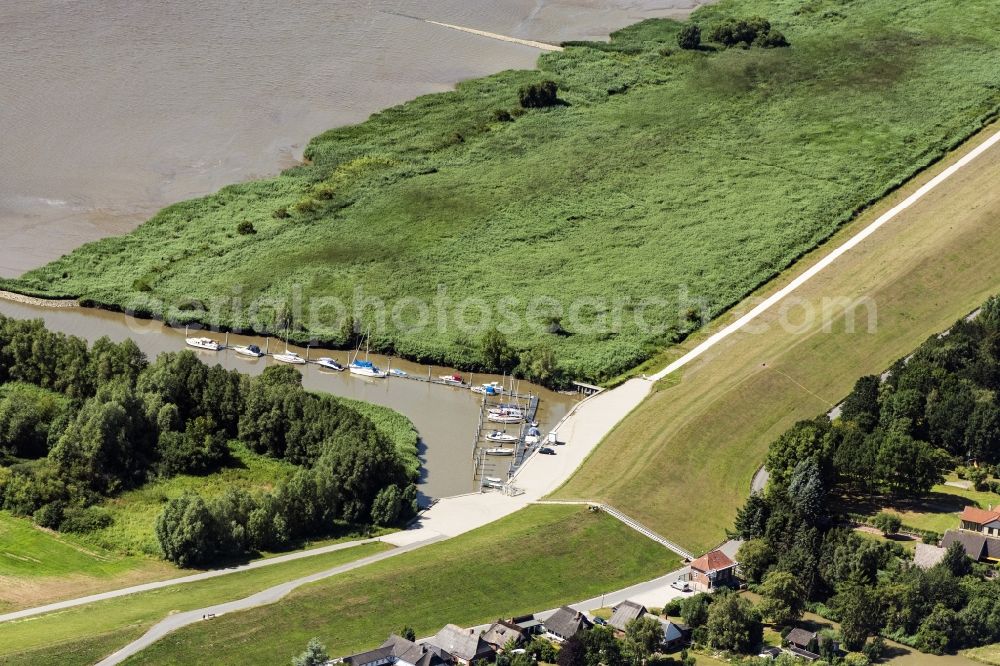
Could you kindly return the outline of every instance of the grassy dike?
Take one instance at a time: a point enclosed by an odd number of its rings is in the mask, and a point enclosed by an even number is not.
[[[248,571],[89,604],[41,616],[0,624],[0,664],[90,664],[119,648],[171,613],[194,609],[247,596],[277,584],[344,564],[392,548],[384,543],[369,543],[342,550]]]
[[[859,376],[879,372],[977,307],[1000,288],[997,255],[1000,250],[1000,192],[993,185],[1000,176],[1000,149],[994,147],[800,288],[788,301],[761,316],[753,325],[729,337],[664,385],[619,424],[555,496],[561,498],[585,498],[605,501],[691,549],[701,552],[720,542],[749,490],[751,477],[765,457],[768,444],[799,419],[815,418],[845,396]],[[876,207],[787,274],[713,325],[712,331],[727,324],[872,221],[1000,127],[995,124],[942,163]],[[865,299],[859,308],[845,310],[843,304]],[[701,337],[684,344],[691,349]]]
[[[332,654],[343,654],[378,644],[390,632],[411,624],[419,635],[431,634],[450,621],[466,626],[489,621],[497,617],[553,607],[574,599],[582,599],[657,576],[676,566],[674,555],[613,519],[577,506],[537,505],[470,533],[298,589],[277,604],[216,618],[213,622],[193,625],[166,637],[126,663],[152,664],[282,664],[314,635],[324,641]],[[67,646],[0,657],[0,663],[23,664],[54,663]],[[108,649],[127,642],[127,628],[103,645]],[[79,636],[71,645],[85,645],[95,640],[90,632]],[[4,626],[0,624],[0,645],[9,645]],[[60,618],[53,618],[52,632],[62,625]],[[63,663],[84,663],[73,659]]]
[[[99,304],[162,314],[158,301],[184,308],[166,314],[251,326],[244,310],[204,311],[241,284],[240,301],[300,299],[304,307],[296,340],[346,341],[334,308],[320,308],[318,298],[354,303],[356,287],[392,306],[401,293],[434,304],[442,287],[448,327],[407,328],[422,318],[417,307],[403,307],[374,338],[375,345],[407,357],[462,366],[481,363],[476,334],[456,333],[459,314],[475,325],[475,311],[457,305],[468,296],[522,315],[535,298],[556,298],[567,334],[546,332],[544,302],[530,323],[508,333],[519,351],[548,347],[569,378],[604,379],[630,368],[695,327],[699,310],[716,317],[836,231],[860,209],[911,177],[994,116],[1000,103],[997,82],[1000,6],[988,0],[726,0],[697,10],[692,20],[707,28],[723,17],[764,15],[792,41],[789,49],[678,50],[675,21],[647,21],[616,33],[610,43],[578,44],[540,58],[538,72],[508,72],[460,84],[454,92],[427,96],[377,114],[365,123],[329,131],[310,142],[309,163],[274,178],[230,186],[213,195],[169,207],[131,234],[94,243],[6,285],[30,293],[79,296]],[[520,113],[517,90],[525,83],[549,78],[557,80],[564,105]],[[641,311],[648,328],[638,325],[632,308],[652,294],[663,301]],[[255,233],[238,233],[240,222],[252,223]],[[601,324],[620,315],[620,328]]]

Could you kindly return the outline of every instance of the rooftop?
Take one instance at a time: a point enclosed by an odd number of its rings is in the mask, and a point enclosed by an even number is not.
[[[714,572],[734,567],[737,564],[732,559],[720,550],[714,550],[691,562],[691,568],[701,572],[708,573]]]

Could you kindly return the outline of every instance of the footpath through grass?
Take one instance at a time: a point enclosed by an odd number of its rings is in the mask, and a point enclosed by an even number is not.
[[[282,602],[190,626],[161,640],[126,663],[133,664],[283,664],[316,635],[334,656],[380,645],[388,634],[410,624],[420,636],[433,634],[448,622],[470,626],[511,615],[542,610],[600,594],[661,575],[675,564],[673,554],[608,516],[575,506],[537,505],[464,535],[296,590]]]
[[[174,586],[94,603],[27,619],[0,624],[0,664],[91,664],[123,646],[172,612],[196,609],[221,602],[239,599],[280,583],[338,566],[392,548],[384,543],[371,543],[249,571],[235,573],[203,581]]]
[[[130,235],[94,242],[6,286],[23,291],[72,295],[117,307],[168,315],[258,329],[274,321],[248,315],[257,300],[300,303],[292,339],[348,345],[341,315],[364,308],[376,346],[410,358],[464,366],[485,363],[474,328],[484,305],[528,362],[525,370],[542,379],[550,374],[537,349],[550,348],[566,377],[601,380],[626,370],[697,326],[702,314],[717,316],[834,232],[857,211],[913,175],[994,116],[1000,102],[996,73],[1000,68],[1000,5],[992,0],[726,0],[697,10],[691,19],[706,29],[724,17],[765,16],[791,40],[791,48],[680,51],[676,41],[678,22],[649,20],[614,34],[611,43],[580,44],[539,58],[539,71],[503,72],[378,113],[364,124],[333,130],[314,139],[306,152],[312,162],[271,179],[235,185],[210,196],[169,207]],[[525,82],[555,79],[565,105],[519,113],[518,90]],[[383,327],[367,304],[385,302]],[[547,320],[562,313],[561,329]],[[236,230],[245,221],[255,233]]]
[[[660,389],[615,428],[555,497],[582,498],[605,501],[692,550],[705,551],[720,542],[748,492],[751,476],[763,461],[769,443],[799,419],[813,418],[843,399],[859,376],[879,372],[917,347],[927,337],[945,329],[1000,289],[997,257],[1000,252],[1000,191],[994,186],[1000,176],[1000,148],[994,147],[919,203],[907,210],[798,290],[795,295],[684,369],[681,381]],[[765,297],[933,175],[929,173],[883,203],[758,296]],[[735,309],[734,319],[759,301],[756,297]],[[999,128],[993,126],[976,139],[981,140]],[[730,322],[729,314],[717,326]]]

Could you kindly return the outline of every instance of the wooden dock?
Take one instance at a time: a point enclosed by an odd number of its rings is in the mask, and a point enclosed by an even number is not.
[[[539,404],[539,396],[514,394],[494,395],[484,395],[481,404],[479,419],[472,445],[473,480],[479,490],[491,488],[502,490],[510,478],[531,452],[533,448],[542,445],[541,439],[537,445],[528,445],[525,440],[532,423],[536,421]],[[525,417],[522,422],[514,424],[495,423],[488,420],[489,409],[508,404],[514,404],[524,412]],[[489,440],[486,436],[495,431],[499,431],[516,436],[511,456],[496,456],[487,454],[487,448],[509,448]]]

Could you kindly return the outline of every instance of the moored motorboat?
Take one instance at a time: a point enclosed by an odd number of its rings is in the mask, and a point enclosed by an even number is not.
[[[486,436],[486,439],[493,442],[508,443],[512,443],[517,441],[517,437],[498,430],[494,430]]]
[[[321,357],[315,362],[322,368],[339,372],[345,370],[344,366],[335,360],[329,357]]]
[[[232,348],[238,355],[255,358],[261,358],[264,354],[257,345],[240,345]]]
[[[511,456],[515,452],[513,448],[497,447],[485,449],[487,454],[493,456]]]
[[[463,384],[463,380],[461,375],[455,374],[451,374],[449,375],[443,375],[439,376],[439,381],[446,384],[452,385],[459,386]]]
[[[493,381],[495,382],[486,383],[476,386],[471,387],[472,392],[488,395],[499,395],[503,393],[503,388],[500,383]]]
[[[273,358],[277,361],[289,364],[305,364],[306,360],[296,353],[286,349],[285,353],[275,354]]]
[[[209,351],[218,351],[222,348],[222,344],[210,338],[204,337],[188,337],[186,340],[186,344],[192,347]]]
[[[405,371],[395,368],[390,369],[389,374],[396,377],[406,377],[409,375]]]
[[[496,477],[483,477],[483,486],[486,487],[496,489],[502,488],[503,482],[500,478]]]
[[[532,426],[527,431],[525,435],[525,444],[531,445],[538,444],[541,440],[541,434],[540,430],[536,427]]]

